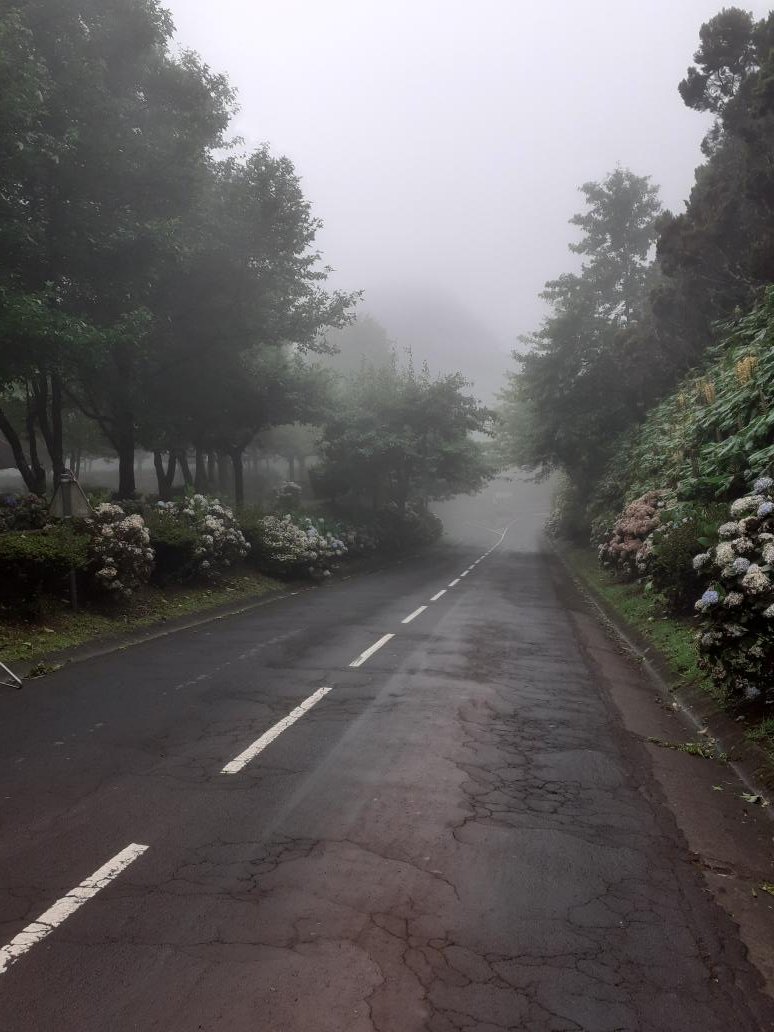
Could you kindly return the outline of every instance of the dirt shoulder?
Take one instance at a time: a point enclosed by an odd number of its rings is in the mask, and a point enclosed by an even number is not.
[[[709,892],[737,924],[751,960],[763,975],[768,992],[774,996],[774,823],[766,799],[754,783],[754,772],[727,742],[739,728],[705,695],[706,713],[698,712],[690,703],[701,702],[701,692],[688,700],[672,689],[657,667],[670,670],[669,662],[648,644],[647,655],[610,607],[603,608],[586,583],[580,583],[570,567],[554,553],[550,563],[556,587],[570,615],[579,644],[619,714],[624,729],[644,743],[650,758],[654,777],[685,838],[687,852],[703,874]],[[710,727],[704,716],[713,718]]]

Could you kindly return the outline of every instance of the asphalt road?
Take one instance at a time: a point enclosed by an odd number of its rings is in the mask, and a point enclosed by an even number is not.
[[[494,493],[450,510],[446,543],[386,572],[354,577],[243,614],[70,667],[0,698],[0,1032],[492,1032],[496,1030],[722,1032],[774,1028],[773,1009],[726,913],[715,905],[651,776],[646,751],[624,728],[596,669],[590,664],[537,542],[547,494],[534,486],[497,502]],[[351,665],[387,635],[393,635],[357,666]]]

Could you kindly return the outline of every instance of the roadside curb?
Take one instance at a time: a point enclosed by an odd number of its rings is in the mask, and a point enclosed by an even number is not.
[[[716,747],[728,757],[727,764],[750,793],[761,797],[765,804],[762,808],[770,820],[774,820],[771,791],[761,782],[757,771],[771,760],[756,744],[745,740],[738,724],[701,691],[687,692],[670,683],[672,676],[668,661],[655,645],[649,642],[616,611],[591,585],[581,578],[563,556],[554,542],[546,536],[544,540],[547,549],[583,604],[594,611],[598,620],[623,651],[646,675],[666,703],[682,715],[695,731],[707,727]]]
[[[11,668],[23,683],[18,690],[31,681],[37,680],[66,666],[70,666],[171,636],[175,634],[253,611],[287,599],[318,590],[325,586],[341,584],[355,578],[378,574],[411,561],[422,553],[415,552],[405,555],[390,564],[372,565],[368,559],[351,561],[356,568],[337,578],[319,583],[298,582],[296,590],[274,590],[253,598],[248,597],[183,616],[155,622],[140,630],[113,634],[64,649],[39,655],[36,661],[15,661]],[[30,678],[30,671],[45,668]]]

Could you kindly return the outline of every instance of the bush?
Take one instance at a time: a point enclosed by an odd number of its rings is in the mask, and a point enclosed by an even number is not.
[[[154,553],[150,545],[150,535],[140,514],[127,515],[119,505],[104,502],[96,507],[92,518],[82,521],[91,534],[90,555],[94,569],[93,582],[101,590],[117,597],[127,598],[137,589],[148,582],[153,568]]]
[[[545,524],[546,533],[553,538],[579,542],[586,539],[588,532],[588,524],[583,497],[579,487],[567,476],[563,474],[553,496],[551,513]]]
[[[276,512],[285,513],[289,511],[296,512],[301,504],[302,490],[300,485],[288,480],[275,489],[273,507]]]
[[[753,493],[737,499],[730,507],[730,519],[717,528],[718,544],[694,557],[693,566],[702,576],[706,589],[695,607],[701,618],[701,629],[697,637],[701,664],[716,681],[738,699],[752,700],[764,694],[769,702],[774,696],[771,673],[774,662],[774,584],[771,575],[774,565],[774,480],[766,476],[755,482]]]
[[[431,544],[440,538],[443,532],[443,522],[430,511],[408,505],[402,514],[397,508],[388,508],[378,513],[371,531],[374,537],[379,550],[399,552]]]
[[[82,578],[89,568],[89,554],[90,536],[70,524],[61,524],[40,530],[7,532],[0,534],[0,568],[4,572],[0,582],[0,605],[13,617],[32,618],[40,616],[43,596],[49,594],[57,595],[67,590],[69,572],[74,569]]]
[[[9,495],[0,498],[0,533],[7,531],[21,531],[41,529],[48,523],[48,503],[46,499],[33,494],[28,494],[23,496]]]
[[[182,582],[197,577],[199,570],[199,562],[196,553],[199,541],[199,533],[191,526],[182,522],[175,514],[160,510],[148,512],[147,523],[150,536],[150,544],[155,554],[155,564],[151,580],[161,585],[173,582]]]
[[[699,547],[709,547],[716,536],[718,522],[722,520],[725,506],[705,506],[682,503],[663,515],[661,524],[652,533],[646,543],[651,546],[647,570],[650,576],[652,587],[664,597],[670,608],[678,612],[685,612],[692,608],[700,582],[698,572],[693,568],[692,561]]]
[[[163,515],[170,521],[177,521],[196,536],[189,576],[211,576],[224,570],[247,555],[250,547],[240,529],[232,510],[217,500],[197,494],[180,501],[156,503],[156,515]],[[182,537],[178,537],[178,545],[182,548]]]
[[[599,560],[605,566],[613,567],[628,576],[636,576],[647,572],[652,552],[652,534],[661,523],[661,516],[666,504],[669,493],[659,490],[649,492],[627,505],[615,523],[609,538],[600,545],[598,551]]]
[[[279,516],[269,515],[261,520],[260,556],[261,564],[271,572],[294,575],[329,576],[333,565],[347,554],[347,547],[341,539],[328,531],[321,520],[315,521],[307,517],[297,522],[291,515]]]

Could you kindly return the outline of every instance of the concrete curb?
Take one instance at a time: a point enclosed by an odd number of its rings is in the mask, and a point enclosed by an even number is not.
[[[318,590],[325,586],[340,584],[355,578],[381,573],[415,559],[420,553],[413,552],[387,564],[374,565],[378,560],[353,560],[352,565],[356,567],[342,576],[320,583],[300,583],[296,590],[288,591],[278,590],[261,595],[250,601],[249,597],[169,620],[158,621],[140,630],[121,633],[100,638],[64,649],[43,654],[35,662],[17,661],[11,665],[12,672],[25,683],[67,666],[121,651],[156,640],[171,636],[177,633],[250,612],[287,599]],[[41,673],[30,679],[30,671],[40,666],[47,668]]]
[[[581,578],[562,555],[555,543],[546,537],[546,546],[582,601],[592,609],[609,634],[643,671],[665,701],[679,712],[687,723],[696,731],[708,726],[715,746],[729,757],[744,752],[741,759],[727,760],[728,766],[751,794],[760,796],[765,802],[764,809],[769,819],[774,820],[771,792],[759,781],[756,770],[770,759],[759,747],[742,738],[739,725],[703,693],[693,698],[670,683],[669,664],[665,656],[625,621],[595,589]]]

